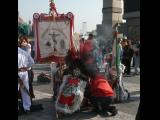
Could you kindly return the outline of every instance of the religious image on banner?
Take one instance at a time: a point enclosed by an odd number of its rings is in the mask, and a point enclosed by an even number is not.
[[[67,54],[67,53],[71,46],[70,45],[70,44],[72,40],[73,19],[73,15],[72,13],[62,14],[59,15],[54,17],[47,14],[41,14],[35,13],[33,16],[34,23],[35,43],[36,53],[36,57],[37,61],[43,62],[48,61],[53,61],[57,62],[60,60],[58,59],[64,58]]]
[[[40,22],[39,25],[39,42],[40,52],[40,56],[43,58],[54,55],[55,56],[59,57],[63,57],[66,56],[67,52],[69,48],[70,34],[70,25],[65,23],[65,22],[61,21],[63,22]],[[58,27],[61,26],[60,28]]]

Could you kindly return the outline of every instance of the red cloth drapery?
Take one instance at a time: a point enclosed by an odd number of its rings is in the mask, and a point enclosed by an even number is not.
[[[91,95],[97,97],[113,96],[114,96],[114,93],[111,87],[108,82],[103,75],[97,74],[95,78],[95,79],[90,81],[91,87]]]

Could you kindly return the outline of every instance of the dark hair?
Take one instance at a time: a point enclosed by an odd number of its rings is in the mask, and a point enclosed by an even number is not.
[[[82,38],[80,39],[83,41],[86,39]]]
[[[123,41],[120,37],[118,40],[118,44],[119,43],[122,41]]]
[[[21,45],[24,39],[27,43],[29,43],[28,38],[25,36],[20,36],[19,39],[19,44]]]
[[[89,37],[93,37],[93,34],[91,33],[90,32]]]

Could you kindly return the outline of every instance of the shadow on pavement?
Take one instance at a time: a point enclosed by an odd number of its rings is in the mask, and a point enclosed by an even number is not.
[[[140,91],[134,91],[129,93],[132,95],[140,94]]]
[[[60,120],[78,120],[91,119],[97,116],[99,114],[92,112],[91,111],[89,108],[86,110],[81,110],[76,112],[72,114],[68,114],[62,118],[58,119]],[[55,111],[54,112],[54,118],[56,117],[56,111]],[[54,111],[56,109],[55,108],[53,105],[54,109],[53,107]],[[54,120],[58,120],[56,119],[54,119]],[[53,104],[55,103],[54,101]]]
[[[140,91],[134,91],[130,92],[130,94],[131,96],[129,101],[128,102],[136,101],[140,100]],[[134,96],[137,95],[139,96]]]
[[[18,116],[18,120],[25,120],[23,119],[28,120],[56,120],[55,116],[54,118],[55,115],[52,98],[42,98],[44,99],[33,100],[33,104],[35,105],[36,104],[42,104],[43,110],[39,110],[32,112],[28,114],[25,114]]]
[[[89,111],[84,112],[80,111],[82,112],[77,112],[65,117],[62,119],[60,120],[80,120],[89,119],[93,118],[97,116],[97,114]]]
[[[138,101],[140,100],[140,96],[139,93],[140,95],[140,91],[132,91],[134,92],[130,92],[130,99],[126,101],[114,103],[115,104],[124,104],[133,102]],[[135,95],[139,95],[139,96],[135,96]]]

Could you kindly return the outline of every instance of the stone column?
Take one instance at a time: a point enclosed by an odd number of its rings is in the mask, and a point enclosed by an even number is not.
[[[101,30],[101,34],[97,29],[98,36],[100,36],[104,38],[105,39],[105,43],[107,44],[111,44],[112,45],[113,37],[113,27],[114,27],[116,23],[122,23],[123,19],[122,17],[123,15],[123,0],[103,0],[103,6],[102,10],[103,16],[102,21],[102,25],[99,25],[97,26],[99,30]],[[112,46],[108,45],[111,47],[112,47]]]

